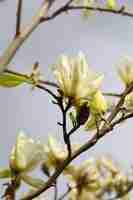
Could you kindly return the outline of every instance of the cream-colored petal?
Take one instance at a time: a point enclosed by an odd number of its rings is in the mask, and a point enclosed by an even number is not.
[[[22,131],[18,133],[16,144],[13,148],[13,149],[11,153],[10,160],[10,165],[13,169],[21,172],[22,171],[30,171],[34,169],[39,163],[43,158],[44,160],[44,155],[43,146],[38,142],[33,141],[32,139],[28,137],[27,137]]]

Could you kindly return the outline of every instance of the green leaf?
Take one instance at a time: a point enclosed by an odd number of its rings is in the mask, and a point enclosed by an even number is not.
[[[5,87],[13,87],[20,86],[18,85],[25,83],[23,82],[27,82],[27,78],[23,76],[13,75],[15,74],[12,74],[4,73],[0,75],[0,86]]]
[[[11,170],[9,169],[0,169],[0,178],[10,178],[11,176]]]

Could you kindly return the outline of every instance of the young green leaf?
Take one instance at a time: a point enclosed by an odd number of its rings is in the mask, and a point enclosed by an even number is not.
[[[5,87],[15,87],[20,85],[26,82],[27,82],[27,78],[23,76],[24,77],[12,74],[4,73],[5,74],[1,74],[0,77],[0,86]]]
[[[7,178],[11,177],[11,170],[9,169],[0,169],[0,178]]]

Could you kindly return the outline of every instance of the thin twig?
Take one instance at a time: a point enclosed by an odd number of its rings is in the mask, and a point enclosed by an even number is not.
[[[68,136],[70,137],[80,126],[80,124],[78,124],[75,126],[69,131]]]
[[[120,98],[121,96],[121,94],[113,93],[107,92],[103,92],[103,95],[113,97]]]
[[[35,87],[36,87],[43,90],[49,94],[56,100],[58,100],[58,98],[52,91],[45,87],[39,84],[35,85]]]
[[[57,200],[58,198],[58,189],[57,180],[54,187],[54,200]]]
[[[21,22],[22,8],[22,0],[18,0],[17,10],[16,17],[16,30],[15,37],[16,37],[20,34],[21,28]]]
[[[131,17],[133,17],[133,12],[131,12],[125,11],[125,7],[123,6],[119,9],[111,9],[99,7],[87,6],[75,6],[71,5],[71,6],[66,4],[60,8],[50,15],[50,16],[44,18],[43,17],[41,21],[47,21],[51,20],[55,18],[61,14],[71,10],[86,10],[97,11],[103,13],[107,13],[119,15]]]
[[[128,115],[123,116],[115,121],[113,122],[113,126],[114,126],[121,123],[122,122],[128,119],[133,118],[133,113],[129,113]]]
[[[73,189],[76,187],[72,188],[68,186],[68,188],[66,192],[59,198],[58,199],[58,200],[62,200],[69,195],[69,194],[72,190]]]
[[[17,184],[16,183],[16,179],[12,179],[10,183],[4,184],[6,187],[5,192],[3,196],[4,199],[7,200],[15,200],[16,192]]]
[[[59,106],[61,110],[62,114],[62,123],[63,133],[64,141],[67,146],[68,152],[68,157],[71,157],[71,152],[72,154],[71,149],[71,144],[69,136],[67,132],[67,123],[66,125],[67,119],[67,111],[69,110],[70,106],[70,101],[67,105],[66,108],[64,108],[63,101],[62,97],[60,100],[59,98]]]
[[[26,74],[24,74],[14,71],[7,69],[4,71],[9,74],[15,75],[19,77],[21,77],[27,79],[27,80],[29,83],[32,82],[31,77]],[[54,87],[54,88],[58,89],[60,87],[55,83],[50,81],[44,80],[40,80],[42,79],[38,80],[38,83],[41,84]]]
[[[31,24],[25,25],[23,29],[19,35],[19,37],[14,38],[6,49],[3,54],[0,58],[0,73],[3,73],[4,70],[8,68],[7,67],[8,65],[15,55],[17,51],[22,45],[35,29],[40,25],[40,21],[42,17],[47,17],[48,11],[51,5],[51,2],[52,1],[47,0],[43,0],[43,2],[40,8],[34,16],[30,23]],[[55,1],[53,0],[52,0],[53,3]]]

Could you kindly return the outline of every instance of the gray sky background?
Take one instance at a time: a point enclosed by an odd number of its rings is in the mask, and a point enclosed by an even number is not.
[[[36,30],[19,51],[12,62],[12,69],[16,69],[23,72],[30,72],[32,64],[36,61],[40,62],[41,69],[46,79],[54,80],[53,78],[50,67],[56,60],[60,54],[65,53],[71,55],[76,55],[80,49],[85,53],[91,66],[97,71],[105,73],[105,78],[103,84],[104,91],[110,91],[119,92],[122,85],[117,75],[117,65],[124,56],[127,55],[133,57],[133,18],[123,17],[107,14],[97,14],[97,16],[90,17],[87,21],[83,21],[78,12],[73,12],[68,15],[64,14],[54,20],[42,25]],[[23,86],[13,89],[6,89],[0,88],[0,128],[1,132],[0,157],[0,167],[7,166],[9,153],[13,144],[15,143],[16,135],[19,129],[23,129],[31,136],[35,138],[41,138],[42,141],[46,142],[48,134],[52,134],[60,138],[61,132],[57,126],[56,123],[60,118],[57,108],[51,104],[50,100],[46,94],[38,90],[31,91],[29,86]],[[104,153],[110,153],[114,158],[119,160],[124,165],[133,165],[132,150],[133,136],[132,121],[131,119],[128,123],[124,123],[120,128],[116,128],[113,133],[105,137],[93,148],[83,155],[83,158]],[[0,52],[1,54],[11,40],[15,26],[15,9],[16,1],[7,0],[0,3],[0,23],[1,27],[0,36]],[[24,13],[23,22],[28,22],[39,5],[38,1],[24,1]],[[78,133],[73,139],[78,142],[88,137],[86,132],[81,129],[80,137]],[[133,6],[132,0],[128,0],[129,4]]]

